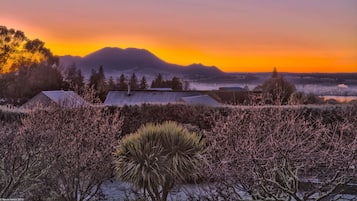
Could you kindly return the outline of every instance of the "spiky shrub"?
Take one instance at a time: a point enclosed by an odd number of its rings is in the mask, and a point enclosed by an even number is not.
[[[143,189],[145,197],[147,195],[153,200],[166,200],[169,192],[176,184],[194,180],[199,177],[204,160],[203,153],[205,149],[205,144],[201,137],[194,133],[190,132],[180,125],[174,122],[165,122],[162,124],[148,124],[138,129],[136,133],[127,136],[123,138],[116,152],[116,170],[119,177],[124,181],[132,183],[135,187]]]

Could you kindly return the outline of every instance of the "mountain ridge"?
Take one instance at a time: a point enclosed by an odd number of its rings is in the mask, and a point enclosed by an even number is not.
[[[105,47],[89,54],[83,57],[67,55],[59,57],[61,64],[67,67],[75,63],[78,68],[83,72],[83,74],[88,76],[93,69],[95,70],[99,68],[99,66],[103,66],[105,73],[111,75],[113,74],[119,76],[119,73],[124,73],[137,72],[140,74],[150,74],[157,75],[158,73],[172,75],[182,76],[194,78],[203,77],[218,77],[227,76],[227,74],[218,69],[216,66],[207,66],[200,64],[196,64],[194,63],[187,66],[169,63],[156,56],[156,55],[145,49],[131,48],[121,49],[123,48],[109,47]]]

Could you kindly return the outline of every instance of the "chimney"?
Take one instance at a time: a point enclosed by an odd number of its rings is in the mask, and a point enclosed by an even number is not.
[[[129,82],[128,87],[127,95],[130,96],[131,94],[131,84]]]

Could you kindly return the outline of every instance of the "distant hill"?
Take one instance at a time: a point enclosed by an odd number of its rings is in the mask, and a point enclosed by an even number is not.
[[[205,66],[201,64],[192,64],[188,66],[184,66],[167,63],[148,51],[143,49],[129,48],[125,49],[117,48],[112,48],[106,47],[90,54],[84,57],[64,56],[60,57],[60,63],[66,67],[74,63],[80,68],[85,76],[89,76],[93,68],[96,70],[102,65],[106,74],[112,76],[116,77],[123,73],[130,73],[134,72],[138,74],[142,74],[155,76],[159,73],[166,75],[175,75],[195,79],[205,77],[224,77],[228,75],[214,66]]]

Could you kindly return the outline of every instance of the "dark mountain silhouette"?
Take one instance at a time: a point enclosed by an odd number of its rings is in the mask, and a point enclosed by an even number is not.
[[[92,53],[84,57],[62,56],[60,59],[61,64],[66,67],[74,63],[81,69],[83,74],[88,76],[92,69],[98,69],[99,66],[103,66],[104,70],[107,74],[119,76],[119,73],[126,73],[135,72],[139,74],[146,74],[157,75],[158,73],[184,76],[192,78],[209,77],[223,77],[228,75],[214,66],[208,67],[201,64],[194,64],[187,66],[182,66],[165,62],[147,50],[132,48],[123,49],[117,48],[109,48],[107,47]]]

